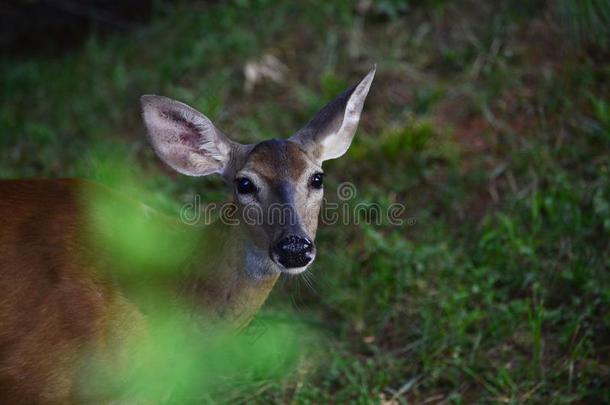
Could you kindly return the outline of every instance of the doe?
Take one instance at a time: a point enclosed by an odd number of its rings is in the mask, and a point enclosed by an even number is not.
[[[297,274],[306,270],[316,256],[315,238],[323,193],[323,161],[343,156],[352,142],[375,71],[374,67],[359,83],[344,92],[318,112],[308,124],[286,140],[269,140],[254,144],[240,144],[227,137],[204,115],[183,103],[162,96],[146,95],[140,98],[149,140],[157,155],[170,167],[187,176],[220,175],[231,189],[237,215],[252,207],[265,214],[278,205],[289,220],[275,221],[264,214],[261,222],[241,221],[234,227],[218,222],[202,227],[190,225],[155,212],[146,206],[102,185],[79,180],[0,180],[0,402],[21,403],[70,402],[88,397],[78,385],[79,352],[88,347],[105,360],[111,361],[123,355],[124,343],[134,336],[146,335],[147,311],[155,305],[138,286],[159,281],[147,276],[127,284],[130,274],[145,275],[148,269],[133,269],[134,263],[118,263],[109,257],[113,254],[95,236],[90,196],[100,196],[120,209],[135,213],[144,220],[162,223],[168,241],[186,233],[198,235],[196,245],[185,246],[179,268],[163,277],[161,289],[175,302],[188,303],[191,312],[200,312],[204,319],[218,319],[238,329],[246,325],[265,300],[280,274]],[[120,223],[104,231],[110,239],[121,233]]]

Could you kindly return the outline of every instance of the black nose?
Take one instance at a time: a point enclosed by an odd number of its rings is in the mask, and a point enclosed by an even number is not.
[[[313,249],[313,243],[308,239],[292,235],[280,240],[274,247],[274,251],[280,264],[287,268],[295,268],[302,267],[308,264],[312,259],[310,254]]]

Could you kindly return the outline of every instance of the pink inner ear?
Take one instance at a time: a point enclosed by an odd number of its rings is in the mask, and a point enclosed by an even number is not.
[[[195,134],[187,132],[183,132],[179,134],[179,139],[180,143],[189,147],[189,148],[196,149],[198,146],[198,136]]]

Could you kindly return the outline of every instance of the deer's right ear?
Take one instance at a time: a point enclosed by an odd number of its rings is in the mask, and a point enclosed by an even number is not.
[[[162,160],[178,172],[192,176],[203,176],[213,173],[223,173],[229,163],[232,149],[236,148],[239,144],[234,143],[218,130],[207,117],[196,110],[183,103],[164,97],[152,95],[143,95],[141,99],[143,118],[148,132],[148,136],[155,151]]]
[[[314,158],[321,162],[342,156],[348,149],[356,132],[365,100],[376,72],[375,65],[364,78],[356,85],[345,91],[318,112],[308,124],[288,139],[300,144],[312,154]]]

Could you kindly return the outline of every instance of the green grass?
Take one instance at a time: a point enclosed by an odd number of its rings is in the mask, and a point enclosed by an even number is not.
[[[312,271],[315,291],[293,278],[278,286],[260,317],[301,322],[324,338],[318,356],[303,358],[301,365],[283,377],[236,385],[214,401],[322,403],[420,403],[427,401],[462,403],[600,403],[610,401],[610,124],[608,104],[610,67],[603,32],[608,15],[604,2],[562,1],[558,7],[540,2],[503,1],[492,7],[489,2],[421,1],[377,1],[364,14],[350,3],[309,2],[307,6],[261,0],[230,2],[216,6],[159,7],[151,23],[123,37],[89,38],[82,48],[58,58],[4,59],[1,65],[0,177],[88,177],[109,183],[107,172],[118,162],[130,162],[129,169],[151,193],[152,204],[172,213],[199,192],[207,201],[227,198],[219,178],[193,179],[173,175],[158,162],[144,140],[138,109],[139,94],[156,93],[182,100],[205,112],[224,130],[244,142],[289,135],[347,84],[356,81],[376,61],[378,72],[355,143],[346,157],[328,164],[327,196],[334,201],[333,188],[347,180],[359,187],[356,202],[405,203],[405,225],[337,225],[319,230],[319,258]],[[248,95],[243,89],[243,64],[266,53],[273,54],[290,68],[284,84],[263,82]]]

